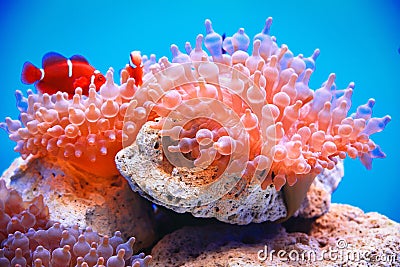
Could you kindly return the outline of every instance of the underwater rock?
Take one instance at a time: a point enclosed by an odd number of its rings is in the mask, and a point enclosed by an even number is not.
[[[266,190],[262,190],[259,184],[245,184],[243,179],[238,181],[236,177],[226,177],[233,183],[239,182],[225,195],[211,189],[222,189],[218,187],[208,187],[207,185],[212,179],[214,172],[213,168],[208,168],[201,172],[194,172],[190,170],[170,165],[163,154],[161,138],[158,130],[154,129],[147,123],[141,129],[134,144],[129,146],[117,153],[116,160],[117,167],[130,184],[133,190],[151,201],[180,213],[189,212],[195,216],[207,218],[214,217],[223,222],[242,225],[254,222],[274,221],[286,217],[287,211],[282,190],[277,192],[271,184]],[[320,175],[323,179],[315,178],[312,189],[304,201],[298,215],[304,217],[320,216],[329,209],[330,199],[330,194],[336,187],[343,175],[343,165],[341,160],[332,171],[325,170]],[[220,198],[216,197],[221,194]]]
[[[348,205],[332,204],[330,211],[318,219],[308,220],[291,219],[288,223],[293,226],[277,224],[253,224],[246,226],[220,224],[182,228],[164,237],[153,249],[151,254],[153,258],[152,266],[192,266],[217,266],[400,266],[400,224],[393,221],[382,215],[375,212],[365,213],[358,208]],[[306,228],[301,230],[299,225]]]
[[[136,236],[134,251],[150,246],[155,241],[154,220],[151,204],[137,194],[132,192],[127,182],[120,176],[115,176],[107,179],[98,177],[71,166],[63,160],[30,157],[26,161],[18,157],[3,174],[1,178],[6,181],[7,186],[16,190],[28,201],[41,194],[49,207],[50,220],[59,222],[64,225],[74,225],[78,223],[81,228],[91,227],[94,231],[111,236],[118,230],[124,234],[123,238],[126,239],[131,236]]]

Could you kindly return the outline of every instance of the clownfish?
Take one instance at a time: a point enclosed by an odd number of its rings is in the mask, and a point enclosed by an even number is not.
[[[125,70],[129,73],[129,77],[135,79],[135,85],[137,86],[141,86],[143,82],[142,80],[143,76],[143,65],[141,55],[139,51],[134,51],[130,53],[130,60],[129,64],[126,65]]]
[[[96,90],[99,90],[101,85],[105,83],[106,79],[100,72],[90,65],[88,61],[81,55],[75,55],[68,59],[62,55],[54,52],[49,52],[43,56],[42,63],[42,69],[40,69],[29,62],[24,63],[21,75],[21,81],[26,84],[34,84],[38,91],[42,93],[54,94],[58,91],[67,92],[70,97],[73,96],[77,87],[82,88],[83,94],[88,96],[89,86],[92,81],[96,87]]]

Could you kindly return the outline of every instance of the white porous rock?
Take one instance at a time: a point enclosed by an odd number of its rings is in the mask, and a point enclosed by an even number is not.
[[[128,181],[134,191],[156,204],[164,206],[178,213],[190,212],[196,217],[209,218],[213,217],[221,221],[233,224],[245,225],[254,222],[259,223],[267,221],[275,221],[285,217],[287,212],[282,191],[276,191],[273,186],[269,186],[266,190],[262,190],[258,184],[251,184],[244,187],[241,178],[231,176],[226,178],[236,185],[226,185],[231,189],[219,198],[214,198],[218,193],[212,188],[201,186],[213,181],[215,170],[210,167],[203,171],[194,172],[193,170],[181,167],[175,167],[169,164],[162,150],[162,141],[157,129],[150,128],[150,123],[146,123],[139,132],[135,143],[121,150],[116,157],[116,165],[120,172]],[[305,202],[302,209],[310,209],[309,205]],[[328,209],[318,212],[322,215]],[[328,199],[322,201],[330,201],[330,195]],[[221,186],[216,188],[220,190]]]
[[[202,172],[192,172],[183,168],[178,168],[168,165],[162,151],[161,139],[156,129],[152,129],[147,122],[142,128],[138,134],[136,142],[117,153],[116,164],[120,172],[129,182],[133,190],[156,204],[164,206],[179,213],[190,212],[195,216],[207,218],[214,217],[221,221],[233,224],[247,224],[254,222],[274,221],[286,216],[286,210],[282,194],[270,186],[264,191],[257,185],[245,187],[244,191],[238,191],[237,187],[215,201],[209,202],[207,197],[219,193],[202,191],[198,184],[206,181],[216,172],[212,169],[207,169]],[[230,177],[232,182],[236,183],[235,177]],[[197,203],[197,205],[186,205],[189,203]]]
[[[105,178],[99,177],[78,169],[64,161],[53,157],[38,158],[30,157],[26,161],[18,157],[3,174],[0,178],[5,180],[7,187],[17,190],[26,201],[30,200],[39,195],[43,195],[45,204],[49,207],[50,220],[59,222],[65,226],[70,226],[78,223],[82,230],[89,226],[99,234],[112,236],[116,230],[120,230],[125,239],[135,235],[136,241],[133,249],[137,251],[152,244],[156,238],[155,227],[155,220],[150,202],[146,201],[137,194],[133,193],[125,179],[119,175]]]

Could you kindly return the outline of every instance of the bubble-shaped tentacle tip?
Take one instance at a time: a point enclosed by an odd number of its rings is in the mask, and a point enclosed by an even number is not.
[[[150,266],[151,256],[140,253],[136,255],[133,254],[134,237],[130,237],[125,244],[120,231],[116,231],[113,237],[103,236],[88,227],[84,230],[80,229],[78,224],[67,226],[62,225],[58,222],[54,222],[50,221],[47,207],[43,201],[43,197],[37,197],[30,201],[23,201],[20,195],[17,191],[7,188],[4,180],[0,180],[0,266],[42,266],[46,267],[53,266],[84,266],[85,263],[88,266],[99,266],[105,264],[105,266],[121,266],[133,265],[145,267]],[[12,224],[12,221],[17,222],[21,228],[17,229],[8,227],[7,226]],[[35,220],[29,219],[27,225],[24,218],[28,213],[34,216]],[[109,265],[107,265],[108,259],[112,259]],[[119,265],[111,265],[118,262]],[[87,241],[91,242],[90,246]]]
[[[0,127],[8,133],[11,139],[17,142],[15,151],[20,153],[22,157],[26,159],[29,155],[40,156],[54,156],[62,159],[82,169],[99,176],[106,177],[118,174],[114,161],[115,154],[122,148],[122,136],[123,122],[127,106],[133,98],[137,89],[133,79],[127,78],[125,83],[118,85],[114,83],[114,70],[110,68],[106,75],[106,81],[100,88],[96,88],[94,84],[90,85],[88,96],[82,95],[82,88],[77,88],[74,95],[70,98],[60,91],[53,95],[29,92],[28,96],[24,96],[20,91],[16,91],[17,106],[20,112],[18,121],[7,117],[5,122],[0,123]],[[151,56],[151,61],[156,60]]]

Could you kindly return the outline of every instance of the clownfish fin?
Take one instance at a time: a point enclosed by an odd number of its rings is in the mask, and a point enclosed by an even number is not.
[[[84,63],[89,64],[88,60],[84,57],[80,55],[75,55],[70,58],[71,61],[75,61]]]
[[[91,81],[86,77],[84,76],[82,76],[80,77],[74,81],[73,86],[76,90],[77,87],[81,87],[83,89],[89,88],[87,87],[89,86]]]
[[[21,81],[25,84],[32,84],[42,79],[44,75],[43,74],[42,70],[41,70],[29,62],[25,62],[22,69],[21,76]]]
[[[67,58],[60,54],[55,52],[49,52],[43,56],[42,63],[42,67],[45,68],[51,65],[59,63],[64,62],[68,59]]]
[[[35,85],[39,92],[40,91],[42,93],[46,93],[50,95],[57,93],[58,90],[53,87],[46,85],[48,84],[42,81],[40,81]]]

